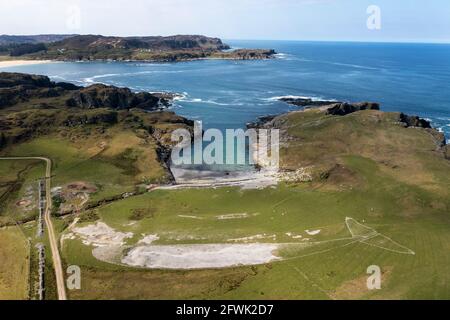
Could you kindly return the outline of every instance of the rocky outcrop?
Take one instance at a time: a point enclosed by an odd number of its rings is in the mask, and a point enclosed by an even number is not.
[[[53,87],[55,84],[51,82],[49,78],[45,76],[28,74],[17,73],[1,72],[0,75],[0,88],[9,88],[17,86],[38,87]]]
[[[378,103],[370,102],[363,102],[353,103],[339,102],[327,100],[320,100],[308,98],[296,97],[283,97],[278,100],[285,102],[289,104],[294,105],[301,107],[310,107],[323,108],[326,112],[326,114],[343,116],[355,112],[365,110],[380,110],[380,107]]]
[[[403,113],[400,113],[399,118],[399,122],[403,123],[406,127],[414,127],[427,128],[431,128],[431,123],[428,121],[417,116],[410,116]]]
[[[66,105],[70,107],[74,107],[86,109],[99,108],[105,107],[115,109],[123,109],[138,108],[148,110],[158,110],[168,106],[169,101],[163,98],[159,98],[149,93],[144,92],[138,93],[133,93],[129,88],[120,88],[112,86],[108,86],[101,84],[97,84],[76,91],[72,93],[70,98],[66,100]]]
[[[184,127],[191,128],[194,122],[173,113],[161,111],[170,104],[170,99],[176,96],[166,93],[157,96],[146,92],[134,93],[130,89],[98,84],[87,87],[79,87],[69,83],[54,83],[48,77],[16,73],[0,73],[0,149],[14,143],[19,143],[31,138],[55,132],[70,132],[73,127],[84,127],[84,133],[94,131],[103,132],[106,128],[117,125],[127,130],[143,130],[153,135],[162,147],[170,148],[169,137],[171,128]]]
[[[25,102],[31,99],[37,99],[58,97],[70,91],[77,90],[82,88],[69,83],[59,83],[53,82],[46,76],[1,72],[0,75],[0,108],[12,106],[21,102]]]
[[[164,109],[170,105],[170,101],[167,97],[161,97],[145,92],[135,93],[127,88],[121,88],[99,84],[92,85],[86,88],[63,82],[52,82],[48,77],[43,76],[14,73],[6,73],[0,73],[0,108],[10,107],[25,102],[38,106],[43,106],[47,108],[55,107],[61,107],[61,101],[63,101],[65,106],[69,107],[86,109],[101,108],[123,109],[138,108],[150,111]]]
[[[368,102],[361,102],[359,103],[352,103],[354,104],[346,103],[337,103],[330,105],[327,109],[326,113],[332,115],[337,115],[342,116],[355,112],[365,110],[380,110],[380,107],[378,103]]]

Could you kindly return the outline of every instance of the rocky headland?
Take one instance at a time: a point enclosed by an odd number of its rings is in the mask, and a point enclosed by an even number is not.
[[[96,35],[47,35],[45,36],[0,36],[0,57],[11,58],[65,61],[119,61],[170,62],[209,59],[222,59],[245,60],[267,59],[271,58],[277,53],[273,50],[257,49],[243,49],[233,50],[219,39],[198,35],[180,35],[164,37],[159,36],[137,37],[120,37]]]
[[[170,138],[172,131],[179,128],[185,128],[189,130],[193,127],[193,122],[174,113],[165,110],[170,104],[170,99],[174,96],[168,93],[158,95],[145,92],[134,93],[130,89],[97,84],[86,87],[80,87],[69,83],[59,82],[54,82],[45,76],[2,72],[0,76],[0,150],[40,137],[55,136],[75,142],[82,143],[82,141],[96,136],[100,139],[108,140],[108,137],[123,132],[129,132],[131,141],[138,139],[142,140],[140,150],[147,144],[148,150],[154,152],[169,175],[166,164],[173,143]],[[104,149],[101,145],[100,151]]]

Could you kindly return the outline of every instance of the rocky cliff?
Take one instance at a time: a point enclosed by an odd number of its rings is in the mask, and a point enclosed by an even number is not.
[[[0,129],[2,134],[0,138],[0,148],[10,144],[14,144],[38,136],[58,132],[63,128],[83,127],[88,131],[104,131],[106,127],[118,125],[135,130],[143,130],[156,135],[155,139],[168,148],[169,142],[164,136],[170,132],[169,128],[183,127],[190,128],[194,123],[171,112],[155,112],[166,108],[170,103],[170,94],[153,94],[145,92],[135,93],[128,89],[98,84],[87,87],[80,87],[69,83],[59,82],[54,82],[45,76],[2,72],[0,76]],[[168,129],[155,129],[159,127]]]
[[[146,92],[134,93],[129,88],[121,88],[99,84],[92,85],[88,87],[81,87],[68,83],[51,81],[48,77],[44,76],[15,73],[6,73],[4,72],[0,74],[0,109],[15,106],[27,108],[31,106],[48,108],[65,106],[69,107],[90,109],[91,108],[100,108],[123,109],[138,108],[150,111],[163,109],[169,105],[169,100]]]

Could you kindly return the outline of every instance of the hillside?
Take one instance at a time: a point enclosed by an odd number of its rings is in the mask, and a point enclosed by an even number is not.
[[[45,43],[49,43],[63,40],[67,38],[75,36],[74,34],[70,34],[66,35],[62,34],[43,34],[39,35],[0,35],[0,46],[16,44],[28,44]]]
[[[102,85],[95,85],[85,88],[66,83],[56,83],[43,76],[9,73],[0,73],[0,155],[15,155],[22,154],[47,155],[63,166],[65,159],[70,159],[71,164],[61,172],[59,178],[67,183],[73,180],[67,176],[76,176],[79,169],[75,163],[86,167],[82,178],[96,184],[103,190],[97,194],[99,199],[105,196],[119,194],[126,191],[133,191],[138,183],[169,182],[173,179],[166,163],[171,146],[170,135],[171,131],[180,128],[189,128],[193,125],[191,121],[164,110],[171,103],[167,99],[148,93],[133,93],[129,89]],[[26,179],[19,174],[0,179],[0,196],[3,200],[0,209],[5,209],[9,204],[8,198],[20,189]],[[31,211],[15,218],[27,220],[35,213]],[[102,173],[97,172],[101,167]]]
[[[344,103],[334,103],[281,115],[265,120],[259,127],[281,129],[281,169],[287,172],[303,169],[309,172],[313,182],[324,186],[336,184],[349,187],[358,187],[358,174],[345,164],[349,157],[357,157],[366,158],[378,166],[385,173],[423,188],[440,188],[444,195],[449,193],[445,183],[450,182],[447,169],[449,168],[448,149],[444,135],[431,127],[429,121],[401,113],[380,111],[379,104],[365,102],[356,104]],[[442,174],[429,172],[431,168],[442,170]]]

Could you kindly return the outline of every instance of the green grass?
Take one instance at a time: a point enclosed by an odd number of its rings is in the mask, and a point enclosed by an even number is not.
[[[13,148],[9,153],[16,156],[42,156],[49,157],[52,161],[53,165],[52,170],[52,186],[62,185],[76,181],[85,181],[99,185],[99,192],[94,195],[91,200],[97,200],[133,189],[135,182],[133,178],[123,173],[123,170],[115,166],[111,163],[107,161],[90,158],[83,149],[78,149],[74,146],[67,143],[67,141],[53,137],[44,137],[31,140],[33,141],[20,144]]]
[[[309,236],[314,241],[335,239],[350,236],[344,225],[345,217],[352,217],[414,251],[417,255],[403,255],[360,243],[354,243],[346,246],[336,245],[316,245],[285,254],[288,260],[255,267],[256,271],[247,276],[249,267],[227,269],[223,271],[246,275],[232,290],[219,290],[223,274],[214,270],[194,271],[171,271],[181,288],[196,274],[201,278],[206,274],[212,286],[207,290],[194,292],[190,290],[167,297],[191,298],[270,299],[389,299],[450,298],[448,288],[450,280],[447,270],[450,257],[450,226],[446,212],[428,205],[434,201],[449,202],[425,190],[392,179],[381,172],[373,161],[359,157],[349,157],[346,164],[365,177],[365,188],[348,191],[313,190],[305,186],[288,187],[283,186],[273,189],[243,191],[236,188],[198,189],[171,191],[158,191],[116,202],[97,211],[103,222],[118,230],[135,232],[134,242],[140,238],[140,233],[157,234],[162,238],[157,243],[221,243],[228,239],[263,234],[276,234],[279,243],[296,241],[286,236],[287,231],[307,237],[305,230],[322,229],[321,235]],[[168,294],[147,281],[137,282],[137,271],[143,279],[156,277],[163,271],[137,270],[115,266],[116,270],[106,267],[94,259],[87,247],[81,252],[79,241],[74,241],[65,251],[71,262],[80,261],[86,266],[89,280],[110,288],[111,283],[124,285],[125,281],[136,281],[133,285],[134,291],[127,294],[120,289],[120,296],[126,298],[134,297],[140,292],[140,298],[156,297],[148,293],[149,287],[161,293],[162,298]],[[380,266],[384,272],[381,291],[368,291],[365,285],[367,267],[373,264]],[[133,209],[152,207],[156,213],[152,217],[139,220],[132,226],[127,225]],[[219,215],[244,212],[259,214],[245,219],[217,220]],[[412,203],[398,201],[403,197],[411,195],[422,200]],[[86,290],[73,297],[96,298]],[[182,218],[178,215],[195,215],[202,220]],[[165,279],[163,285],[173,285],[172,279]],[[103,291],[105,297],[113,297],[115,293]],[[421,211],[420,215],[411,213],[411,209]]]
[[[424,130],[406,129],[395,123],[395,114],[364,112],[344,117],[331,117],[313,113],[295,113],[288,116],[286,124],[292,137],[291,145],[282,151],[282,167],[294,169],[311,164],[318,173],[329,170],[327,177],[308,183],[293,183],[263,190],[242,190],[238,188],[159,190],[115,202],[98,208],[93,215],[117,230],[135,233],[127,244],[134,244],[145,234],[159,234],[158,244],[223,243],[231,239],[263,234],[277,236],[260,241],[283,243],[304,241],[288,237],[287,232],[309,238],[311,244],[279,250],[285,260],[252,267],[240,267],[218,270],[172,271],[139,269],[101,262],[92,256],[92,247],[83,245],[79,240],[66,240],[62,251],[63,263],[79,265],[82,270],[82,290],[69,292],[69,297],[75,299],[321,299],[450,299],[448,266],[450,262],[450,163],[438,152],[430,134]],[[112,194],[134,184],[135,180],[113,163],[102,158],[91,158],[85,149],[66,143],[60,139],[46,137],[18,145],[12,150],[18,155],[47,155],[55,162],[53,186],[79,180],[95,183],[103,186],[96,197]],[[370,245],[379,243],[376,238],[363,243],[346,240],[322,243],[316,242],[351,237],[344,223],[346,217],[351,217],[413,251],[415,255],[400,254]],[[381,290],[369,291],[365,284],[367,277],[366,270],[369,265],[379,265],[383,272]],[[218,219],[218,215],[248,214],[243,219]],[[62,232],[69,222],[55,219],[58,232]],[[306,235],[306,230],[322,229],[317,236]],[[121,155],[124,148],[120,147],[109,151]]]
[[[16,202],[24,197],[28,187],[33,187],[33,193],[36,200],[37,198],[37,181],[42,175],[44,168],[43,162],[32,160],[17,161],[5,160],[0,160],[0,187],[0,201],[0,224],[10,224],[19,221],[33,219],[37,213],[37,208],[29,211],[26,211],[16,205]]]
[[[23,300],[28,298],[29,261],[29,245],[22,231],[17,227],[0,228],[0,300]]]

